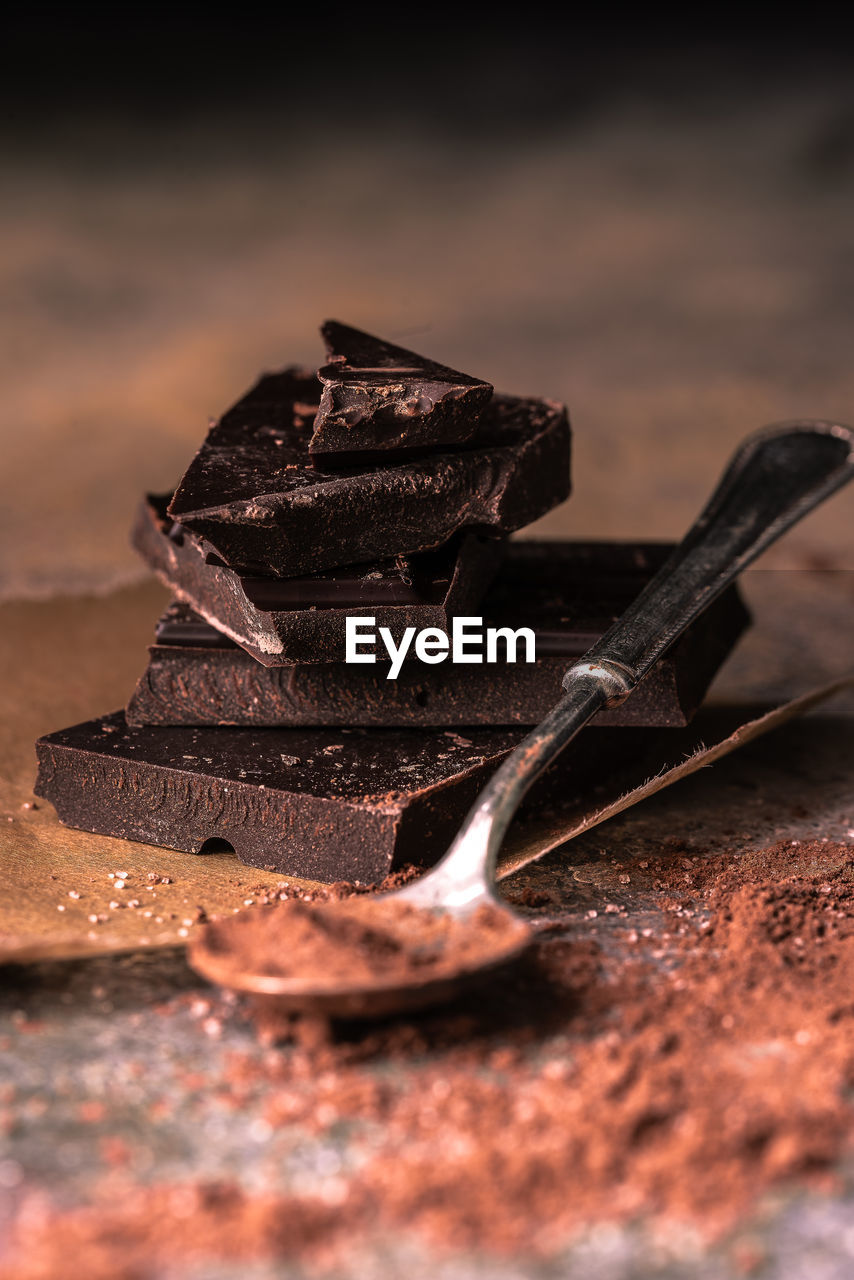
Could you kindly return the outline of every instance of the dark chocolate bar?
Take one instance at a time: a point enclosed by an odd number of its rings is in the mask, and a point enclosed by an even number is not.
[[[454,613],[466,614],[478,606],[499,566],[505,540],[464,533],[435,551],[369,564],[352,566],[302,578],[241,575],[223,565],[208,563],[204,543],[166,516],[167,498],[150,497],[141,504],[132,534],[133,545],[161,578],[201,616],[266,666],[344,661],[346,617],[374,615],[378,626],[388,626],[396,644],[408,626],[447,628]]]
[[[343,879],[373,883],[406,864],[429,865],[444,852],[480,788],[524,732],[520,729],[474,729],[463,734],[444,730],[270,729],[128,727],[120,712],[40,738],[36,745],[39,764],[35,793],[53,804],[62,823],[91,832],[197,853],[226,840],[245,864],[328,882]],[[605,769],[634,756],[649,743],[646,734],[617,730],[579,736],[532,791],[534,805],[581,795]]]
[[[592,645],[636,596],[671,549],[665,544],[519,542],[508,544],[505,563],[482,607],[485,626],[531,627],[536,633],[537,661],[478,665],[428,664],[406,660],[396,681],[387,679],[388,661],[367,665],[308,663],[289,668],[264,669],[183,605],[172,606],[161,621],[148,664],[127,709],[130,724],[438,726],[536,724],[560,697],[562,676],[569,665]],[[594,725],[679,726],[688,723],[712,679],[749,620],[735,587],[714,603],[663,658],[627,701],[597,717]]]
[[[329,362],[317,372],[323,388],[309,449],[330,465],[355,454],[373,454],[387,450],[416,449],[435,451],[439,446],[465,444],[476,434],[480,414],[491,398],[493,386],[341,323],[327,320],[321,330],[326,345]]]
[[[62,822],[88,831],[200,853],[210,841],[227,840],[244,863],[325,881],[343,878],[374,882],[405,862],[428,863],[441,854],[488,774],[519,739],[519,730],[480,730],[463,737],[452,732],[408,730],[366,731],[285,729],[129,728],[121,712],[41,738],[36,746],[40,765],[35,793],[53,803]]]
[[[542,515],[569,495],[570,430],[565,408],[552,402],[495,395],[485,410],[479,428],[490,444],[464,449],[400,463],[323,473],[312,464],[308,450],[317,392],[317,381],[294,368],[265,378],[212,428],[173,496],[168,514],[205,540],[227,566],[244,571],[288,577],[437,548],[462,529],[499,534],[515,530]]]

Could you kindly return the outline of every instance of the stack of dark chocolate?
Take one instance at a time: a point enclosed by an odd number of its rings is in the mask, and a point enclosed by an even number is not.
[[[133,528],[134,546],[176,596],[158,624],[149,664],[126,710],[40,739],[37,793],[52,801],[62,821],[87,830],[197,852],[227,843],[249,864],[320,879],[376,881],[404,863],[428,863],[440,855],[488,773],[558,699],[562,673],[620,614],[667,555],[666,545],[509,541],[507,536],[545,513],[569,495],[570,428],[565,409],[554,402],[496,394],[490,385],[334,321],[322,327],[328,355],[318,374],[292,367],[263,377],[211,430],[172,496],[146,498]],[[602,716],[559,766],[562,785],[582,786],[614,751],[614,736],[597,726],[684,726],[747,620],[739,599],[731,590],[683,637],[626,703]],[[534,631],[537,658],[475,663],[419,660],[410,629],[448,632],[460,616],[482,618],[484,628]],[[397,648],[410,628],[407,655],[394,679],[386,648],[375,649],[374,663],[347,661],[347,618],[373,618],[372,630]]]

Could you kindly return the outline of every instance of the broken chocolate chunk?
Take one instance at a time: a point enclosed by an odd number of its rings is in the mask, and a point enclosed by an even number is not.
[[[312,464],[308,449],[311,426],[296,410],[316,397],[317,382],[301,371],[292,369],[266,377],[213,427],[184,476],[170,504],[169,513],[184,528],[207,540],[213,552],[230,567],[245,572],[289,577],[436,548],[464,529],[501,534],[514,530],[544,514],[569,495],[570,428],[564,407],[549,401],[495,395],[483,413],[476,447],[360,469],[321,473]]]
[[[309,449],[330,464],[354,455],[404,449],[436,450],[440,446],[467,444],[477,431],[480,415],[492,396],[493,386],[336,321],[327,321],[321,329],[330,362],[317,372],[323,388]]]
[[[159,623],[148,666],[129,703],[126,717],[131,724],[438,726],[537,724],[560,697],[562,675],[607,629],[643,587],[671,550],[668,544],[572,543],[509,543],[505,563],[482,607],[485,626],[531,627],[536,637],[536,663],[527,664],[522,647],[514,663],[427,666],[416,660],[405,661],[396,680],[388,680],[389,663],[359,664],[308,662],[293,667],[264,669],[184,605],[173,604]],[[598,716],[593,725],[682,726],[690,720],[712,679],[747,624],[748,616],[734,586],[721,596],[674,645],[626,701]]]
[[[204,543],[166,516],[167,498],[149,497],[141,504],[132,534],[133,545],[161,578],[201,616],[266,666],[345,661],[345,619],[367,613],[398,642],[408,626],[448,628],[453,613],[467,614],[478,606],[501,562],[504,540],[462,533],[437,550],[295,578],[242,575],[220,564],[209,563]]]

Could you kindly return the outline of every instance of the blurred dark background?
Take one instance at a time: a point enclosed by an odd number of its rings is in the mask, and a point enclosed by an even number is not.
[[[158,7],[84,10],[40,5],[14,12],[5,24],[1,94],[9,107],[5,122],[26,135],[71,113],[142,119],[149,127],[169,121],[175,113],[259,111],[304,113],[304,123],[347,111],[341,127],[390,129],[409,123],[452,134],[492,134],[498,127],[535,135],[641,97],[679,113],[755,96],[788,85],[848,75],[854,63],[844,12],[765,16],[698,7],[678,15],[626,14],[577,7],[551,13],[533,8],[483,16],[459,6],[404,7],[327,5],[271,11],[244,6],[236,13]]]
[[[568,535],[676,536],[688,522],[735,441],[764,422],[803,415],[854,419],[851,298],[854,281],[854,63],[841,21],[811,10],[797,31],[716,11],[694,15],[694,24],[518,10],[512,23],[435,9],[286,12],[274,20],[247,7],[230,17],[173,12],[105,16],[40,8],[12,16],[0,52],[0,136],[4,172],[0,232],[3,481],[0,514],[0,594],[102,589],[140,573],[125,543],[136,495],[172,485],[214,416],[265,367],[320,358],[317,324],[330,314],[413,346],[512,390],[568,400],[576,429],[576,494],[540,528]],[[789,538],[773,564],[854,567],[849,503],[842,499]]]

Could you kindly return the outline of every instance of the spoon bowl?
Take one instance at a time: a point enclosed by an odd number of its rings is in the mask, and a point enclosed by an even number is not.
[[[355,976],[350,980],[316,970],[305,973],[274,973],[242,965],[237,949],[232,945],[240,917],[234,916],[207,927],[190,945],[189,957],[193,968],[209,981],[253,996],[256,1003],[261,1001],[274,1013],[301,1013],[338,1018],[382,1017],[447,1001],[493,976],[497,971],[517,960],[532,942],[535,933],[529,924],[496,900],[493,910],[507,927],[496,931],[476,953],[451,967],[425,968],[424,974],[380,972],[368,979]],[[454,915],[455,925],[461,930],[477,929],[470,918],[477,914],[474,910],[470,915]],[[370,897],[378,906],[387,898],[401,899],[397,893]],[[438,913],[430,907],[418,908],[434,918]],[[328,910],[327,904],[318,904],[317,911]]]

